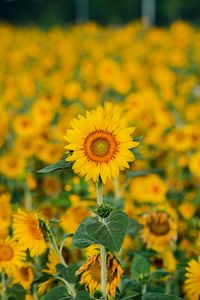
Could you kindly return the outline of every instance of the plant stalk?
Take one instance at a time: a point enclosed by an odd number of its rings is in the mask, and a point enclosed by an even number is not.
[[[101,299],[104,300],[108,299],[107,298],[106,288],[107,284],[107,257],[106,248],[102,245],[100,245],[100,249],[101,273],[101,289],[102,295],[103,295]],[[103,204],[103,184],[101,178],[99,177],[96,184],[97,206]],[[105,219],[103,218],[99,217],[99,221],[103,223],[105,222]]]
[[[2,300],[6,300],[7,299],[6,294],[6,289],[5,278],[5,274],[6,273],[2,272],[1,277],[2,289],[1,294],[1,298]]]

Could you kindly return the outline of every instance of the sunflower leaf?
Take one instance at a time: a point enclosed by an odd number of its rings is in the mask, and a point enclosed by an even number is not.
[[[150,267],[150,264],[146,258],[141,255],[137,254],[135,254],[132,262],[131,269],[131,273],[133,277],[137,279],[141,278],[141,276],[144,277],[148,276]]]
[[[64,286],[59,286],[52,288],[45,296],[43,300],[69,300],[73,299],[68,293],[68,291],[66,287]]]
[[[89,218],[85,220],[81,223],[74,236],[72,241],[73,245],[79,248],[83,248],[87,247],[92,244],[100,244],[104,246],[109,250],[118,252],[120,250],[124,237],[126,233],[129,221],[128,216],[124,212],[115,210],[110,214],[105,223],[101,223],[100,221],[95,218]]]
[[[37,173],[47,173],[52,172],[57,170],[66,169],[71,169],[72,165],[72,163],[70,162],[68,162],[64,159],[63,159],[59,161],[58,162],[47,166],[37,171]]]
[[[167,276],[171,274],[170,273],[166,271],[161,269],[158,269],[156,270],[150,274],[150,280],[154,280],[157,281],[161,280]]]
[[[173,295],[168,295],[159,293],[149,292],[142,296],[142,300],[182,300],[184,299]]]

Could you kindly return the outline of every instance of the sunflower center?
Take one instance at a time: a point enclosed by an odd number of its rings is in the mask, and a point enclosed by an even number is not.
[[[111,160],[117,151],[117,143],[115,137],[112,133],[106,132],[108,131],[97,130],[86,137],[85,142],[85,146],[84,144],[85,152],[86,154],[89,159],[96,162],[107,162]]]
[[[98,138],[92,142],[91,149],[94,154],[98,156],[104,156],[108,153],[110,146],[109,141],[105,139]]]
[[[101,280],[100,273],[100,264],[95,264],[97,263],[93,264],[90,266],[90,272],[92,279],[98,282],[102,281]]]
[[[12,248],[8,245],[0,245],[0,262],[3,261],[9,261],[13,258],[14,252]]]
[[[170,225],[168,221],[168,220],[161,221],[159,220],[155,220],[151,222],[148,225],[151,233],[156,234],[154,235],[161,236],[167,234],[170,230]]]
[[[29,268],[27,267],[21,267],[20,270],[21,276],[22,276],[24,280],[28,280],[29,274]]]

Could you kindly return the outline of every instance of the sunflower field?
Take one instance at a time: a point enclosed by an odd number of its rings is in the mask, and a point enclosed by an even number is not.
[[[200,294],[200,219],[200,30],[179,20],[166,28],[145,28],[138,22],[119,27],[102,27],[94,23],[62,27],[54,27],[46,31],[35,27],[20,27],[0,24],[0,220],[0,299],[5,300],[98,300],[199,300]]]

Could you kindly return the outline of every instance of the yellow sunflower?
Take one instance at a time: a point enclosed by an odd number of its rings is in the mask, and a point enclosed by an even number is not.
[[[20,283],[25,289],[29,289],[34,279],[34,276],[33,271],[30,265],[26,264],[23,264],[23,265],[16,269],[14,273],[12,274],[13,280],[13,284],[16,283]]]
[[[193,259],[189,262],[187,267],[186,268],[186,278],[184,286],[184,289],[188,298],[188,299],[195,300],[199,300],[200,294],[200,256],[199,256],[197,261]]]
[[[46,250],[47,246],[45,241],[44,234],[40,226],[40,221],[39,217],[35,214],[31,212],[26,212],[19,209],[18,208],[18,212],[13,216],[13,225],[15,238],[19,241],[19,243],[24,250],[29,249],[30,253],[32,257],[39,255],[40,255]]]
[[[76,275],[81,275],[81,277],[80,284],[84,284],[87,289],[89,289],[89,291],[92,295],[95,291],[100,291],[101,289],[101,273],[100,258],[100,254],[98,253],[99,254],[89,257],[88,259],[79,269],[76,273]],[[123,272],[123,270],[120,264],[116,258],[111,253],[107,253],[107,290],[108,298],[114,297],[116,292],[116,289],[120,282]]]
[[[128,162],[134,161],[135,158],[133,154],[129,149],[137,146],[138,142],[132,140],[131,134],[135,128],[124,128],[119,109],[112,109],[108,105],[104,107],[100,106],[97,109],[90,112],[86,111],[86,117],[79,115],[78,119],[74,119],[71,123],[73,129],[69,129],[66,134],[65,139],[69,144],[65,146],[65,149],[73,151],[72,155],[65,160],[74,162],[73,166],[74,172],[86,177],[86,180],[93,179],[93,181],[97,181],[99,175],[104,183],[106,183],[107,179],[114,178],[119,175],[119,171],[129,167]]]
[[[13,274],[13,272],[15,272],[17,267],[19,267],[22,265],[22,261],[25,260],[25,253],[21,248],[17,242],[15,240],[8,237],[5,239],[0,240],[0,272],[2,271],[9,274]]]
[[[57,270],[56,269],[56,265],[60,263],[60,258],[55,250],[50,250],[49,254],[48,255],[48,261],[46,267],[47,265],[47,269],[44,269],[43,272],[50,274],[56,274]]]
[[[141,230],[141,236],[143,240],[147,245],[147,247],[155,250],[159,252],[163,251],[166,247],[170,245],[176,240],[177,236],[177,225],[176,223],[166,212],[162,211],[156,211],[145,214],[140,220],[140,223],[144,226]]]

